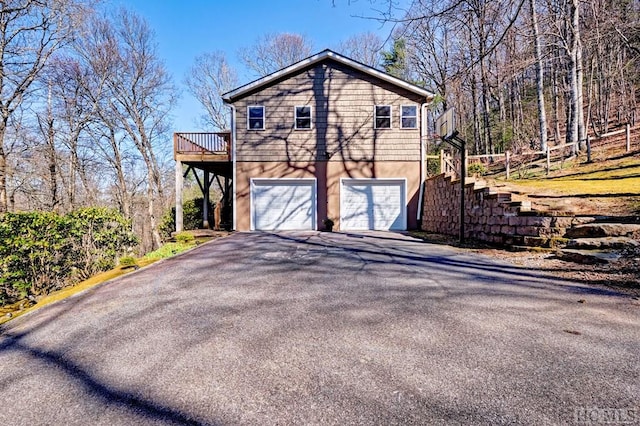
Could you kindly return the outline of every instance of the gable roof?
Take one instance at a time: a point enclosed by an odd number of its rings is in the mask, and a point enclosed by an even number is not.
[[[423,88],[354,60],[327,49],[318,53],[289,66],[266,76],[239,87],[222,95],[222,99],[227,103],[232,103],[255,91],[268,86],[281,79],[297,73],[303,69],[314,65],[329,59],[399,87],[421,96],[428,98],[432,98],[434,94]]]

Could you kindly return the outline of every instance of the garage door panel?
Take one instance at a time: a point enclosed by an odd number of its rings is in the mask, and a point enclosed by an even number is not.
[[[252,186],[252,201],[253,229],[258,230],[309,230],[314,229],[315,205],[315,185],[313,181],[288,181],[267,180],[263,181],[253,181]]]
[[[341,192],[341,229],[348,230],[406,230],[406,223],[405,182],[400,180],[390,180],[376,179],[374,180],[345,180],[342,185]]]

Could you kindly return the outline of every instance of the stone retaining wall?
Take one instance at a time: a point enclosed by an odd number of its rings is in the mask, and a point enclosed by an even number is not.
[[[530,201],[513,201],[510,193],[498,192],[477,182],[470,182],[465,187],[465,238],[470,238],[494,244],[507,245],[520,245],[546,247],[552,247],[561,240],[567,228],[582,221],[566,214],[544,214],[532,211]],[[452,235],[459,235],[460,196],[460,181],[452,181],[452,177],[441,174],[425,181],[424,205],[422,223],[423,231]]]

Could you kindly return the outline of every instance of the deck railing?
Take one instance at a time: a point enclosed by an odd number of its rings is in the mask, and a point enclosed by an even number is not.
[[[231,140],[231,132],[205,133],[192,133],[180,132],[174,134],[174,147],[175,153],[184,154],[230,154]]]

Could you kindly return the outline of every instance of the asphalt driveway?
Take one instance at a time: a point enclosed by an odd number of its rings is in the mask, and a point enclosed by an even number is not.
[[[279,234],[234,234],[15,320],[0,329],[0,424],[32,425],[101,424],[569,424],[595,424],[614,414],[619,421],[640,423],[640,301],[625,296],[554,279],[552,274],[529,270],[444,246],[426,244],[398,234],[283,233]]]

